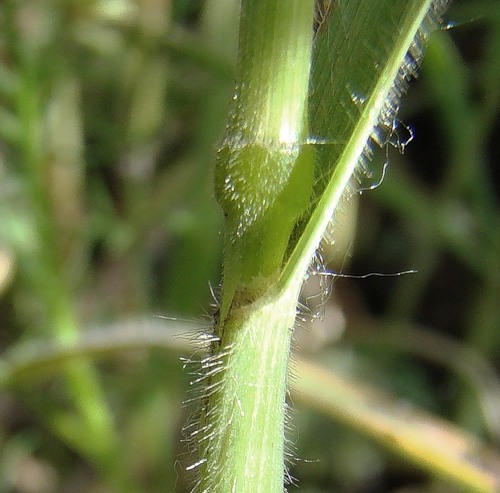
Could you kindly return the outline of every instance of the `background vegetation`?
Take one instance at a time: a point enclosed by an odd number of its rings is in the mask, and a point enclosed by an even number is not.
[[[0,5],[0,341],[3,353],[0,369],[0,491],[21,493],[110,491],[131,492],[186,491],[187,447],[181,441],[181,429],[192,409],[183,405],[192,379],[178,355],[191,356],[184,334],[210,327],[211,286],[217,287],[221,263],[221,218],[212,194],[212,166],[231,96],[237,38],[237,2],[226,0],[187,1],[153,0],[10,0]],[[497,373],[500,362],[500,247],[498,147],[500,92],[500,8],[493,1],[461,0],[450,9],[448,28],[434,36],[420,76],[403,102],[401,118],[415,136],[402,155],[390,146],[374,158],[375,171],[389,158],[389,170],[381,186],[360,196],[357,226],[353,228],[359,201],[351,199],[337,220],[346,237],[323,252],[332,270],[353,274],[418,270],[418,274],[389,278],[337,279],[330,300],[321,304],[327,316],[297,329],[297,344],[303,352],[341,377],[383,388],[398,400],[403,415],[411,402],[474,433],[493,448],[500,445],[500,384]],[[297,460],[290,470],[304,492],[338,491],[348,493],[462,491],[430,477],[372,440],[362,428],[316,414],[305,398],[295,405],[293,438]],[[56,359],[48,339],[73,346],[70,357]],[[89,365],[74,348],[108,355]],[[312,278],[303,299],[330,287]],[[157,319],[153,315],[174,315],[187,322]],[[500,470],[494,457],[488,469]]]

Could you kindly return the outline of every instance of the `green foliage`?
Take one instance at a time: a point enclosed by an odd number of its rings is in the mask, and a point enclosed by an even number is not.
[[[303,271],[327,222],[334,228],[334,247],[325,240],[322,256],[335,262],[327,268],[359,273],[418,269],[418,275],[384,279],[339,279],[329,302],[319,302],[330,317],[302,322],[296,332],[298,343],[316,365],[297,359],[291,400],[295,408],[292,457],[312,459],[289,464],[290,474],[298,478],[301,491],[418,491],[423,492],[498,491],[499,402],[498,353],[500,238],[496,139],[500,92],[500,11],[495,1],[457,0],[446,17],[454,28],[433,34],[419,79],[402,102],[399,119],[415,127],[415,141],[401,155],[391,147],[407,140],[403,123],[398,138],[389,107],[386,120],[366,110],[385,97],[376,81],[393,78],[385,54],[399,45],[403,56],[428,5],[423,2],[381,2],[321,1],[316,4],[313,80],[308,101],[297,97],[291,134],[284,131],[275,115],[295,99],[281,100],[283,94],[303,91],[310,72],[302,70],[296,87],[275,51],[289,33],[275,25],[273,37],[259,38],[277,4],[265,1],[256,15],[247,3],[244,60],[235,68],[239,6],[234,0],[176,1],[8,0],[0,3],[0,314],[2,357],[0,361],[0,492],[110,491],[125,492],[189,491],[192,460],[181,446],[181,428],[188,420],[181,402],[199,376],[183,372],[178,357],[194,354],[186,333],[199,340],[212,327],[200,318],[211,297],[207,282],[218,283],[223,244],[220,212],[213,195],[213,163],[217,160],[218,200],[230,219],[226,229],[225,286],[222,301],[228,324],[248,328],[237,342],[238,330],[224,330],[228,346],[240,345],[246,358],[232,350],[220,358],[230,374],[235,407],[215,414],[219,431],[244,407],[253,409],[258,389],[267,389],[266,404],[276,399],[283,405],[240,428],[255,457],[268,454],[277,492],[281,489],[283,447],[250,440],[258,436],[281,443],[286,369],[295,301]],[[386,160],[390,165],[380,188],[362,196],[355,254],[348,268],[340,230],[356,213],[357,191],[378,183]],[[325,200],[341,161],[348,176],[371,137],[374,161],[361,167],[347,194]],[[308,284],[319,279],[320,288],[306,286],[300,303],[314,305],[313,296],[330,289],[330,277],[309,276]],[[237,196],[223,192],[227,161],[236,167]],[[224,130],[234,80],[253,80],[258,86],[238,87],[228,129]],[[175,314],[199,320],[196,324],[155,318],[154,314]],[[267,353],[274,354],[279,373],[261,372]],[[280,18],[284,26],[297,14],[287,5]],[[446,423],[411,406],[410,402],[447,418]],[[297,34],[290,52],[308,44]],[[293,278],[294,289],[285,303],[282,293]],[[268,163],[281,163],[282,174],[267,171]],[[311,2],[304,2],[308,24],[312,23]],[[392,24],[380,34],[374,27],[383,21]],[[249,460],[242,448],[234,462]],[[384,132],[372,132],[377,121]]]

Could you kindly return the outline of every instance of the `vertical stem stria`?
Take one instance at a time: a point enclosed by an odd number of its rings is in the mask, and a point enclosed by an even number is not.
[[[234,102],[225,137],[219,150],[216,166],[215,189],[217,198],[225,214],[225,254],[221,306],[211,356],[203,361],[206,383],[200,427],[195,434],[199,445],[198,480],[195,490],[203,492],[279,493],[283,491],[284,477],[285,422],[287,373],[291,336],[295,320],[297,299],[303,277],[295,278],[279,292],[274,288],[282,267],[293,227],[308,206],[313,184],[313,161],[310,147],[303,144],[307,134],[306,107],[313,34],[314,0],[242,0],[241,12],[238,71]]]
[[[284,471],[287,371],[291,337],[295,319],[297,298],[301,282],[300,278],[291,289],[248,306],[235,310],[225,324],[221,347],[207,362],[207,370],[213,372],[207,388],[209,396],[206,404],[202,432],[202,456],[199,474],[200,479],[198,491],[214,493],[247,493],[283,493]]]

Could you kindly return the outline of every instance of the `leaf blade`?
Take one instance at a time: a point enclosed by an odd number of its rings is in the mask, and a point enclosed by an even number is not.
[[[368,0],[347,0],[335,4],[327,13],[328,18],[318,28],[314,47],[309,106],[310,143],[316,148],[317,156],[315,194],[310,212],[298,227],[299,233],[280,277],[279,288],[285,289],[290,280],[304,275],[335,211],[349,187],[349,183],[356,170],[366,168],[371,153],[370,140],[384,145],[380,135],[387,137],[395,128],[400,96],[405,92],[408,80],[415,74],[423,53],[425,43],[447,5],[447,0],[396,2],[385,0],[375,3]]]

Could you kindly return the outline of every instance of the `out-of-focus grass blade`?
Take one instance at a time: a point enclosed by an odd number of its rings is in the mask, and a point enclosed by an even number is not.
[[[368,436],[415,464],[424,469],[477,493],[498,493],[500,489],[500,457],[480,444],[478,440],[443,420],[410,406],[406,401],[397,400],[375,388],[348,379],[311,364],[299,358],[296,362],[296,376],[293,389],[295,402],[299,401]]]
[[[451,424],[371,386],[365,385],[312,364],[297,357],[294,361],[294,384],[292,389],[294,401],[321,412],[369,437],[423,469],[478,493],[498,493],[500,489],[500,457],[497,452],[485,447],[476,439]],[[48,342],[38,341],[12,348],[0,361],[0,386],[5,387],[25,386],[56,374],[77,357],[107,358],[134,349],[156,348],[183,353],[193,349],[194,339],[203,345],[203,338],[195,338],[196,328],[188,323],[176,321],[160,321],[156,319],[140,319],[118,323],[112,326],[85,331],[80,340],[69,346],[62,346]],[[186,332],[190,332],[193,336],[186,336]]]

